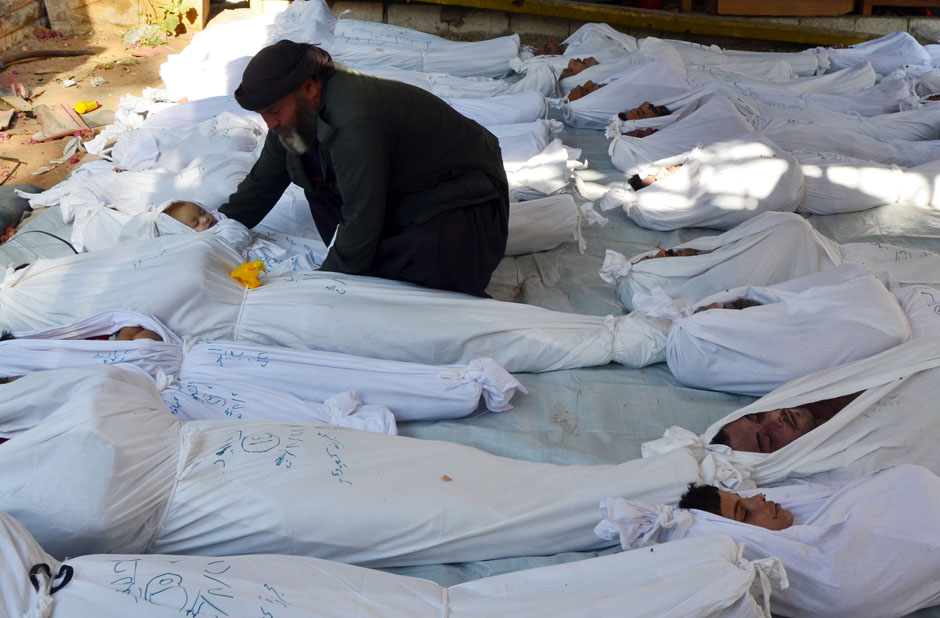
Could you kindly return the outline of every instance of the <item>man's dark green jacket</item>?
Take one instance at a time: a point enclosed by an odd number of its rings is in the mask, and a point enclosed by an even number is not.
[[[259,224],[292,181],[303,188],[314,213],[320,204],[341,204],[341,218],[334,243],[321,267],[326,270],[355,274],[368,273],[372,268],[375,251],[383,232],[412,224],[420,224],[443,212],[500,198],[508,203],[508,187],[497,139],[477,123],[461,115],[437,97],[409,84],[372,77],[336,65],[336,71],[323,84],[316,134],[323,179],[311,178],[304,166],[301,156],[285,149],[274,133],[270,131],[259,159],[221,211],[249,227]]]

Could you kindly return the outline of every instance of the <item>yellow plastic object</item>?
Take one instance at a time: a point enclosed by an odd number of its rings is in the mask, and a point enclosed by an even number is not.
[[[251,262],[244,262],[237,268],[231,272],[231,277],[240,284],[245,286],[250,289],[257,288],[263,284],[259,281],[259,276],[261,272],[266,272],[266,267],[257,259]]]
[[[92,111],[98,108],[101,105],[96,101],[81,101],[76,103],[74,107],[75,111],[80,114],[84,114]]]

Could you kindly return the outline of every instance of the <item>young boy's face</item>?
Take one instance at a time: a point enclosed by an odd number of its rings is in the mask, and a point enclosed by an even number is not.
[[[178,202],[166,210],[165,213],[198,232],[204,231],[214,226],[217,221],[211,214],[195,203],[189,202]]]

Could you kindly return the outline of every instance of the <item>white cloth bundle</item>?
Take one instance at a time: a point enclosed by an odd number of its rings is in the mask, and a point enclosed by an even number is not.
[[[561,55],[534,55],[532,48],[524,47],[519,58],[511,61],[510,65],[516,72],[528,75],[530,72],[548,69],[555,74],[560,74],[571,59],[583,59],[592,57],[600,62],[617,62],[624,56],[637,50],[637,40],[633,37],[617,30],[605,23],[585,23],[560,44],[565,48]]]
[[[768,212],[757,216],[724,233],[714,236],[706,236],[678,245],[675,249],[691,249],[701,252],[693,256],[652,258],[658,250],[645,252],[628,259],[620,253],[608,250],[600,275],[604,280],[617,285],[619,297],[624,306],[632,310],[634,294],[650,294],[658,287],[672,298],[687,298],[694,302],[723,290],[748,285],[772,285],[841,264],[842,256],[839,245],[819,233],[804,218],[792,213]]]
[[[520,164],[514,164],[511,169],[506,169],[510,199],[514,201],[523,201],[557,194],[567,186],[576,169],[584,168],[586,164],[577,160],[581,155],[581,150],[565,146],[559,138],[555,138],[541,151]],[[510,207],[510,231],[513,227],[513,208]]]
[[[554,196],[510,204],[509,234],[505,255],[512,256],[549,250],[559,245],[579,238],[581,215],[579,208],[573,197],[567,193]]]
[[[576,58],[593,57],[601,61],[635,51],[637,47],[637,39],[629,35],[616,30],[606,23],[586,23],[580,27],[566,39],[562,42],[565,47],[563,55],[569,58]]]
[[[720,235],[703,237],[678,245],[676,249],[693,249],[702,253],[684,257],[653,258],[657,250],[648,251],[628,259],[620,253],[608,250],[600,275],[603,280],[617,284],[620,300],[630,310],[634,293],[650,294],[657,288],[662,288],[667,295],[674,298],[687,298],[696,302],[707,296],[727,289],[749,285],[771,285],[837,266],[845,262],[864,265],[879,273],[886,272],[892,284],[917,284],[940,285],[940,256],[929,251],[912,249],[880,243],[852,243],[840,245],[822,235],[797,214],[769,212],[758,216]]]
[[[216,211],[211,213],[219,222],[211,228],[200,233],[165,214],[166,203],[152,211],[133,216],[121,229],[116,245],[175,234],[195,234],[216,235],[241,254],[243,261],[259,260],[265,267],[269,276],[316,269],[321,265],[327,251],[322,241],[303,238],[272,232],[256,232]],[[552,249],[562,243],[578,239],[582,212],[570,195],[563,194],[524,202],[510,203],[509,233],[506,255],[517,255]],[[541,186],[548,194],[561,189],[567,182],[562,180],[560,185],[550,184],[542,177]],[[557,148],[564,158],[559,176],[563,179],[568,152],[557,139]],[[592,212],[591,206],[585,206],[584,213]],[[601,218],[595,212],[592,223]],[[536,160],[536,170],[542,167]],[[524,187],[517,187],[517,191],[522,191]]]
[[[827,48],[823,50],[828,57],[830,65],[828,70],[835,71],[869,61],[879,75],[887,75],[906,65],[932,65],[931,56],[917,40],[905,31],[898,31],[876,39],[857,44],[847,48]]]
[[[767,122],[759,132],[787,151],[826,152],[831,151],[853,158],[897,165],[901,167],[914,167],[940,158],[940,140],[918,141],[895,139],[885,141],[857,133],[857,128],[840,124],[822,125],[808,119],[799,120],[791,119],[775,119]]]
[[[844,113],[855,113],[867,117],[890,113],[918,107],[918,97],[913,88],[912,80],[899,74],[892,74],[871,87],[855,92],[835,95],[827,93],[806,93],[797,95],[800,102],[809,109],[821,108]],[[754,95],[754,90],[747,93]]]
[[[561,313],[532,306],[472,297],[457,293],[432,290],[396,281],[317,271],[267,279],[262,287],[247,292],[228,275],[241,261],[240,256],[219,238],[200,234],[157,238],[131,246],[39,262],[8,275],[0,288],[0,327],[17,331],[59,326],[101,311],[121,309],[151,314],[179,334],[212,339],[340,352],[362,356],[434,364],[466,363],[486,355],[510,371],[546,371],[619,362],[631,366],[644,366],[662,355],[665,337],[661,320],[649,320],[636,315],[614,317]]]
[[[557,77],[553,68],[549,65],[539,65],[526,72],[522,79],[514,82],[484,77],[462,77],[441,73],[430,73],[380,66],[365,67],[353,66],[356,70],[379,77],[405,82],[428,91],[443,99],[458,98],[483,98],[532,90],[539,92],[546,96],[555,96]]]
[[[918,464],[940,474],[940,452],[935,448],[940,432],[936,424],[935,403],[940,395],[936,369],[940,364],[940,336],[916,339],[869,358],[815,373],[787,384],[711,425],[701,437],[677,426],[667,430],[664,438],[643,444],[644,457],[692,447],[703,462],[703,479],[730,488],[778,484],[787,479],[808,479],[816,481],[851,478],[891,465],[902,463]],[[775,452],[761,453],[734,451],[724,446],[707,446],[725,424],[749,414],[801,405],[859,392],[866,391],[827,421]]]
[[[850,95],[875,86],[878,80],[878,76],[870,64],[864,63],[859,65],[839,71],[826,74],[785,81],[773,82],[769,80],[735,80],[735,85],[740,85],[744,91],[751,89],[762,94],[771,102],[775,94],[779,94],[785,100],[795,95],[812,93],[834,95]]]
[[[774,615],[793,617],[847,618],[861,616],[899,618],[924,607],[940,604],[940,581],[935,577],[940,567],[938,524],[940,520],[940,477],[918,466],[896,466],[845,484],[796,485],[741,492],[742,497],[759,493],[793,513],[795,524],[778,532],[697,510],[668,509],[653,525],[646,513],[650,507],[614,499],[608,501],[607,519],[599,527],[608,539],[620,535],[624,542],[640,534],[651,534],[659,539],[708,538],[715,534],[726,534],[744,544],[744,557],[754,561],[772,557],[782,562],[790,587],[774,592],[772,607]],[[681,529],[673,524],[685,520]]]
[[[149,377],[159,391],[167,408],[182,420],[262,419],[331,425],[390,434],[397,433],[395,415],[380,400],[363,404],[346,384],[356,384],[364,378],[376,381],[371,392],[382,393],[382,370],[368,368],[369,359],[339,358],[335,355],[239,345],[228,342],[184,343],[161,323],[151,317],[131,312],[117,311],[95,316],[64,327],[16,334],[23,338],[0,343],[10,356],[1,361],[0,373],[13,376],[54,369],[110,365],[131,366]],[[87,340],[91,338],[107,337],[125,326],[141,326],[157,333],[164,340]],[[330,384],[327,372],[341,373],[331,365],[353,364],[360,368],[360,376],[349,375]],[[387,371],[403,371],[409,368],[385,361]],[[478,396],[472,404],[465,414],[476,408]],[[326,371],[317,373],[318,365],[326,365]]]
[[[524,386],[489,358],[476,359],[465,365],[434,366],[372,359],[341,354],[234,343],[229,341],[184,342],[155,318],[134,312],[110,311],[58,328],[14,333],[14,340],[0,342],[0,376],[11,376],[51,369],[120,363],[132,364],[151,377],[162,391],[168,407],[183,420],[215,419],[223,415],[238,418],[270,418],[275,420],[328,421],[330,417],[311,418],[303,402],[322,402],[340,391],[354,391],[364,403],[388,406],[400,420],[429,420],[464,416],[477,409],[481,396],[491,411],[506,411],[516,391],[526,392]],[[145,339],[126,341],[88,339],[111,335],[126,326],[142,326],[162,336],[162,342]],[[295,409],[286,404],[273,408],[275,399],[294,397]],[[225,388],[237,390],[236,403],[220,394]]]
[[[230,155],[236,152],[253,153],[257,156],[264,144],[267,128],[260,116],[237,107],[233,99],[227,97],[220,100],[220,106],[225,105],[225,110],[193,127],[179,126],[158,127],[146,124],[136,131],[122,136],[111,155],[115,163],[127,170],[142,170],[158,167],[172,171],[184,169],[195,159],[222,154]],[[167,113],[162,122],[170,120]]]
[[[697,148],[687,154],[656,161],[649,167],[683,166],[678,170],[637,192],[625,185],[615,185],[599,203],[603,211],[622,205],[627,216],[640,226],[656,230],[670,230],[686,227],[708,227],[728,229],[758,214],[769,211],[793,211],[803,197],[803,177],[799,166],[794,158],[757,134],[751,134]]]
[[[163,212],[173,201],[159,205],[156,209],[134,216],[122,227],[115,244],[120,245],[168,235],[189,235],[202,234],[219,237],[242,256],[243,261],[259,260],[271,275],[291,272],[312,270],[320,266],[327,253],[326,247],[322,241],[266,231],[254,231],[216,211],[209,213],[218,221],[213,227],[199,232]]]
[[[753,118],[752,122],[758,131],[769,125],[774,121],[784,121],[796,125],[807,125],[815,127],[822,133],[833,131],[839,134],[856,134],[883,142],[936,140],[940,134],[940,107],[935,107],[905,111],[897,111],[867,117],[805,105],[801,99],[794,102],[773,101],[769,104],[761,102],[754,104],[760,111],[760,118]]]
[[[593,81],[597,83],[606,83],[619,74],[635,66],[649,62],[652,58],[641,51],[634,51],[603,61],[596,65],[590,66],[575,74],[558,80],[559,90],[563,96],[567,96],[574,87],[582,85],[588,81]],[[571,60],[568,56],[560,56],[565,62],[557,69],[559,76]],[[582,60],[595,57],[590,55],[585,57],[577,57]],[[682,69],[678,73],[682,76]]]
[[[17,520],[0,512],[0,554],[5,568],[0,580],[0,610],[7,616],[28,616],[32,608],[48,606],[42,618],[63,618],[75,616],[133,616],[163,618],[185,614],[239,616],[250,607],[280,618],[347,618],[367,612],[387,618],[466,618],[509,615],[525,618],[577,618],[589,611],[607,614],[629,607],[633,618],[771,618],[748,591],[753,584],[759,588],[764,579],[765,561],[744,561],[740,545],[723,535],[677,541],[654,552],[643,550],[484,578],[444,588],[432,582],[313,558],[274,555],[213,557],[130,554],[74,556],[63,563],[48,555]],[[30,584],[30,570],[36,565],[46,564],[54,582],[37,573],[41,593]],[[685,600],[677,605],[674,590],[683,589]]]
[[[693,387],[751,395],[763,395],[785,383],[817,371],[876,354],[911,339],[909,321],[894,295],[865,267],[847,264],[769,287],[742,287],[712,295],[696,303],[697,308],[744,298],[762,304],[738,310],[713,308],[686,316],[675,316],[667,342],[666,359],[671,372],[682,383]]]
[[[940,255],[926,250],[909,248],[877,242],[870,243],[848,243],[841,246],[843,261],[865,265],[876,272],[885,273],[892,285],[928,284],[935,287],[940,286]]]
[[[898,285],[891,288],[893,292],[908,318],[913,337],[920,338],[933,336],[940,332],[940,288],[923,285]]]
[[[554,135],[562,131],[563,125],[557,120],[540,119],[532,122],[504,125],[489,126],[488,131],[498,138],[503,161],[503,165],[507,172],[515,170],[525,165],[530,159],[543,151],[553,139]]]
[[[796,157],[800,162],[804,177],[806,192],[797,210],[801,212],[824,215],[865,210],[879,206],[898,203],[908,203],[923,207],[933,207],[936,200],[934,188],[940,175],[940,163],[933,161],[905,170],[893,165],[856,159],[833,153],[795,153]]]
[[[509,72],[510,61],[518,56],[519,42],[516,35],[472,43],[453,41],[399,26],[355,20],[336,20],[325,2],[313,0],[294,4],[275,16],[270,14],[223,25],[208,32],[199,32],[188,47],[179,54],[168,56],[168,62],[161,67],[161,77],[175,98],[187,97],[191,100],[232,94],[240,82],[243,70],[252,56],[264,46],[283,39],[315,44],[330,52],[337,61],[360,66],[381,65],[456,75],[504,75]]]
[[[160,68],[160,76],[171,97],[175,100],[185,97],[191,101],[220,96],[231,96],[240,83],[243,72],[251,57],[271,41],[269,33],[276,28],[274,20],[280,21],[293,15],[285,15],[289,10],[277,15],[269,13],[227,23],[218,28],[206,29],[195,33],[189,44],[178,54],[168,54],[167,60]],[[303,24],[307,31],[304,35],[296,32],[284,37],[299,41],[321,42],[331,35],[332,24],[323,27],[323,21],[307,17]],[[311,31],[323,28],[323,37],[316,37]],[[332,15],[327,7],[322,16],[332,20]],[[313,6],[314,3],[304,1],[303,5]]]
[[[253,165],[255,157],[248,153],[233,153],[225,155],[219,154],[195,160],[186,168],[180,171],[157,169],[120,172],[114,171],[114,165],[106,161],[94,161],[77,168],[70,178],[49,190],[30,198],[32,208],[59,205],[64,221],[72,222],[71,241],[76,248],[94,251],[113,247],[123,226],[135,215],[146,212],[154,206],[172,200],[195,201],[213,209],[224,203]]]
[[[539,91],[527,90],[521,92],[494,96],[487,98],[449,98],[446,102],[463,115],[486,127],[501,125],[508,125],[532,122],[547,117],[548,106],[544,96]]]
[[[651,55],[661,54],[663,48],[671,48],[681,59],[686,66],[700,65],[725,67],[736,71],[757,73],[766,63],[783,61],[790,65],[794,75],[805,76],[815,75],[819,69],[819,61],[814,55],[801,52],[793,53],[741,51],[733,50],[723,50],[716,45],[707,46],[680,40],[666,40],[647,37],[640,42],[640,49]]]
[[[767,61],[746,66],[744,71],[722,67],[706,65],[690,65],[685,68],[685,74],[688,81],[694,85],[701,85],[718,80],[739,86],[750,85],[767,85],[779,88],[778,84],[784,84],[797,82],[790,65],[784,61]]]
[[[612,165],[629,175],[645,172],[657,161],[689,152],[699,145],[725,141],[729,139],[752,131],[752,127],[731,102],[721,95],[705,96],[664,119],[669,122],[652,134],[642,138],[620,135],[637,127],[638,121],[625,121],[611,119],[607,135],[614,134],[609,149]]]
[[[566,125],[579,128],[603,129],[608,118],[612,115],[638,106],[647,101],[655,101],[687,92],[691,87],[685,79],[674,72],[668,65],[658,60],[654,60],[630,67],[610,78],[602,88],[573,101],[565,99],[562,104],[562,111]]]
[[[698,465],[688,452],[616,465],[566,466],[507,459],[460,445],[316,425],[267,421],[201,421],[182,423],[170,413],[147,377],[110,366],[33,373],[0,388],[0,436],[10,439],[0,447],[0,460],[9,473],[0,480],[0,508],[21,521],[48,551],[56,557],[89,553],[186,553],[193,554],[278,553],[314,556],[373,566],[403,566],[594,550],[608,545],[592,534],[595,505],[606,495],[618,495],[649,502],[675,501],[687,483],[698,479]]]
[[[915,93],[920,97],[927,97],[940,92],[940,72],[932,67],[922,72],[908,69],[902,72],[906,75],[910,75],[916,80]],[[926,47],[931,54],[940,53],[940,45],[931,45]]]
[[[337,62],[365,67],[376,65],[421,71],[443,73],[464,77],[477,76],[502,77],[510,73],[510,61],[519,55],[519,36],[515,34],[491,39],[471,42],[455,41],[401,26],[351,19],[342,19],[335,22],[332,40],[321,46],[329,52]],[[307,0],[306,5],[320,0]]]

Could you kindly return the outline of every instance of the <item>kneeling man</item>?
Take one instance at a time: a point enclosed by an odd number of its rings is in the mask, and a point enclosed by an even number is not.
[[[482,296],[491,275],[503,255],[508,232],[508,187],[497,139],[479,124],[462,116],[438,98],[414,86],[364,75],[333,63],[329,54],[316,46],[284,40],[261,50],[249,63],[234,97],[243,108],[261,113],[270,131],[259,159],[220,212],[252,228],[271,210],[291,182],[303,187],[317,228],[325,243],[332,243],[321,269],[351,274],[371,275]]]

